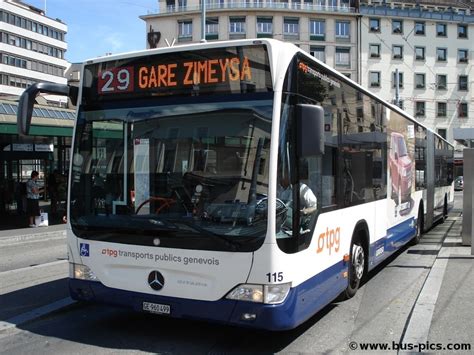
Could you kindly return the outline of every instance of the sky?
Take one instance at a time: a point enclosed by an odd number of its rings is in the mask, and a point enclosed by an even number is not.
[[[139,18],[140,15],[146,15],[149,11],[158,12],[158,0],[27,0],[23,2],[44,10],[46,3],[46,16],[54,19],[58,18],[69,27],[66,37],[67,45],[66,60],[72,63],[80,62],[109,53],[113,54],[137,50],[146,49],[146,26],[144,21]]]

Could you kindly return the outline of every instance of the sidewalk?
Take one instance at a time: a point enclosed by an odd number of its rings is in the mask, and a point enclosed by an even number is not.
[[[439,294],[436,303],[427,340],[434,343],[436,342],[445,344],[452,343],[470,343],[474,350],[474,309],[473,305],[474,299],[474,257],[471,253],[471,246],[462,246],[461,242],[462,220],[462,216],[449,218],[455,218],[455,222],[445,238],[442,248],[437,258],[437,262],[445,262],[446,264]]]
[[[0,244],[9,243],[13,243],[27,241],[33,239],[62,238],[66,238],[66,224],[56,224],[48,227],[26,228],[16,229],[0,230]]]
[[[436,238],[442,238],[442,245],[420,293],[413,307],[403,338],[403,343],[424,344],[428,342],[432,344],[438,343],[444,346],[454,343],[466,343],[471,344],[471,349],[474,349],[474,308],[472,304],[474,297],[474,257],[471,253],[471,246],[462,246],[461,242],[462,220],[462,209],[455,209],[450,213],[448,218],[443,225],[437,226],[425,235],[425,239],[432,240]]]

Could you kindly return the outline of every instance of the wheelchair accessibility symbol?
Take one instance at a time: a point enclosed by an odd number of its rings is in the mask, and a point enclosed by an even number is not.
[[[89,257],[89,244],[85,243],[80,243],[80,255],[85,257]]]

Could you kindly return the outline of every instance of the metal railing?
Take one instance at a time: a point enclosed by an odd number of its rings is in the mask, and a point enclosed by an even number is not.
[[[303,11],[326,12],[349,13],[355,13],[356,9],[352,7],[340,6],[328,6],[297,2],[287,3],[259,3],[244,1],[242,2],[231,2],[206,4],[206,10],[238,9],[260,9],[283,10],[298,10]],[[165,14],[187,12],[194,12],[201,11],[201,5],[183,6],[177,6],[169,5],[161,11],[148,11],[148,15],[159,14]]]
[[[405,17],[421,19],[425,19],[447,21],[452,21],[464,23],[474,23],[474,15],[461,14],[451,11],[440,12],[438,11],[430,11],[426,9],[418,8],[391,8],[387,6],[367,6],[361,5],[359,12],[364,15],[375,16],[398,17]]]

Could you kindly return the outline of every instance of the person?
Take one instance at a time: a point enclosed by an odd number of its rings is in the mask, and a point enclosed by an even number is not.
[[[39,175],[38,171],[32,171],[31,178],[27,181],[26,185],[27,193],[27,214],[29,218],[29,227],[36,228],[35,219],[36,216],[40,216],[39,203],[39,198],[40,188],[37,182]]]
[[[299,184],[299,193],[301,220],[300,225],[305,232],[308,228],[312,215],[317,211],[317,199],[310,187],[301,181]],[[287,207],[287,217],[282,226],[285,231],[291,231],[293,227],[292,223],[293,217],[293,190],[288,177],[284,174],[280,179],[280,184],[277,190],[277,198],[281,200]]]
[[[303,215],[307,215],[311,214],[317,210],[317,199],[310,187],[304,183],[300,181],[300,211]],[[278,198],[284,202],[287,207],[292,203],[293,197],[292,187],[289,181],[288,177],[284,176],[280,178],[280,185],[278,189],[277,194]]]

